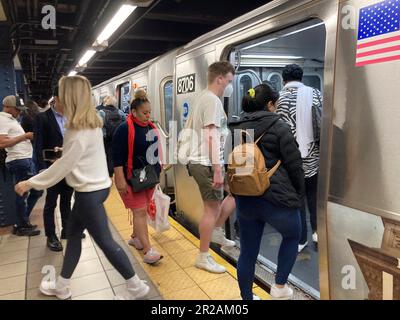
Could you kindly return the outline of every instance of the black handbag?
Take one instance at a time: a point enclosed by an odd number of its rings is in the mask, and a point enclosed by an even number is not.
[[[156,185],[160,183],[160,179],[156,169],[156,165],[147,164],[144,168],[140,169],[136,169],[132,170],[132,177],[129,181],[132,188],[134,192],[139,192],[145,190],[154,188]]]

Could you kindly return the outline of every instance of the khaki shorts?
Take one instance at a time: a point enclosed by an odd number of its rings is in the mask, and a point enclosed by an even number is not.
[[[212,167],[198,164],[188,164],[188,169],[189,175],[193,177],[198,185],[203,201],[222,201],[224,197],[224,188],[216,189],[212,187],[213,182],[214,174]],[[224,169],[222,174],[225,175]]]

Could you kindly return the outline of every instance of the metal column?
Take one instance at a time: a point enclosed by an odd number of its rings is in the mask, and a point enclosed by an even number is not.
[[[15,74],[12,56],[12,49],[10,36],[10,28],[8,25],[0,26],[0,100],[0,112],[3,107],[1,102],[4,97],[8,95],[16,94]],[[0,227],[14,224],[16,219],[15,208],[15,192],[14,194],[12,179],[7,169],[5,168],[4,163],[0,163]]]

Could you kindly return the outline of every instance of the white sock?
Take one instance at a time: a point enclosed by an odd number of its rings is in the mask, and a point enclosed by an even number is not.
[[[206,259],[207,258],[209,254],[208,251],[206,252],[200,252],[199,255],[201,259]]]
[[[63,278],[62,276],[59,276],[56,283],[56,288],[59,289],[63,288],[70,285],[70,279]]]
[[[138,283],[140,280],[140,279],[136,273],[135,276],[127,280],[126,281],[127,287],[136,287]]]
[[[215,227],[214,230],[221,232],[223,232],[223,228],[221,227]]]

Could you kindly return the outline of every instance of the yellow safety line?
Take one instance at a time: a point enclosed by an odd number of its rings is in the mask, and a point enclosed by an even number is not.
[[[172,227],[178,231],[182,235],[198,249],[200,248],[200,240],[196,237],[189,231],[175,220],[169,216],[169,221]],[[214,250],[210,249],[210,252],[216,262],[225,267],[229,275],[233,277],[237,282],[237,272],[235,267],[234,267],[222,257],[217,253]],[[257,295],[264,300],[271,300],[270,295],[263,289],[259,287],[255,284],[253,284],[253,292]],[[111,222],[114,226],[118,233],[122,236],[122,230],[116,227],[112,217],[116,214],[110,214],[112,210],[108,210],[107,211],[108,215]],[[112,189],[106,205],[110,209],[111,205],[110,200],[112,202],[116,200],[114,193]]]
[[[195,246],[199,249],[200,247],[200,240],[196,237],[189,231],[175,220],[173,218],[169,217],[170,224],[188,240]],[[224,266],[229,274],[237,281],[237,269],[234,267],[216,252],[210,248],[211,254],[217,263]],[[264,300],[270,300],[271,298],[269,294],[265,290],[257,286],[254,282],[253,287],[253,292]]]

